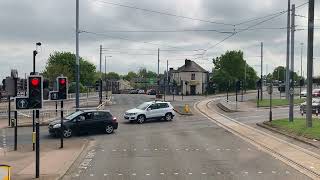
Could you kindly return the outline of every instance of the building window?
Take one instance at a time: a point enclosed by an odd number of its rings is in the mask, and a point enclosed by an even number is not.
[[[195,73],[191,74],[191,80],[195,80],[195,74],[193,74]]]

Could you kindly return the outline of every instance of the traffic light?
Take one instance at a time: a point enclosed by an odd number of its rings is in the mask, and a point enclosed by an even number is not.
[[[28,86],[29,104],[29,109],[40,109],[42,108],[43,92],[43,80],[42,76],[36,75],[32,75],[28,77]]]
[[[67,78],[65,77],[59,77],[57,78],[58,90],[58,99],[61,100],[67,99],[68,89],[68,85]]]
[[[95,83],[95,90],[98,91],[99,91],[100,87],[100,83],[101,82],[97,81]]]
[[[300,84],[300,87],[304,86],[305,83],[303,79],[300,79],[299,86]]]

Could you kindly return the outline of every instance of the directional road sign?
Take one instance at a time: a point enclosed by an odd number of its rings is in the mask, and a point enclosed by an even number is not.
[[[52,91],[48,94],[51,94],[49,96],[50,100],[54,101],[58,101],[59,99],[59,92],[57,91]]]
[[[294,89],[292,87],[289,89],[290,95],[292,95],[294,94]]]
[[[29,99],[26,97],[18,97],[16,98],[15,99],[16,108],[17,110],[22,109],[28,109],[29,107]]]

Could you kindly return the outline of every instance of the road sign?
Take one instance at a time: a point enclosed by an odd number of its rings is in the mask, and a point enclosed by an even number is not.
[[[153,78],[149,78],[149,84],[154,84],[155,83],[155,79]]]
[[[19,97],[15,98],[16,109],[18,110],[23,109],[29,109],[29,99],[26,97]]]
[[[268,94],[272,94],[273,92],[273,86],[271,85],[270,84],[267,88]]]
[[[293,95],[294,93],[294,89],[291,87],[289,90],[290,95]]]
[[[50,100],[54,101],[58,101],[59,99],[59,92],[57,91],[51,91],[50,93],[49,91],[49,96]]]

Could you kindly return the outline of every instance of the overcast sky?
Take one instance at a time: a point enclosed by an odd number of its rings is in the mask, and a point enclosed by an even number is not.
[[[160,71],[163,72],[166,68],[166,60],[169,60],[169,67],[177,68],[183,64],[186,58],[194,60],[206,69],[211,71],[212,67],[211,59],[222,54],[227,50],[243,50],[247,61],[252,66],[260,73],[260,42],[264,42],[264,72],[270,72],[274,67],[285,64],[286,42],[286,29],[268,29],[286,27],[286,13],[280,16],[255,26],[255,29],[239,33],[207,51],[203,51],[231,34],[219,33],[212,31],[189,31],[193,30],[217,30],[225,32],[239,31],[268,19],[269,17],[241,25],[232,26],[241,22],[286,10],[287,6],[286,0],[223,0],[117,0],[80,0],[80,31],[87,31],[80,34],[80,55],[98,66],[99,62],[99,44],[107,49],[102,56],[113,56],[108,58],[107,70],[123,74],[131,70],[136,71],[140,67],[146,67],[154,71],[157,71],[157,48],[160,48]],[[0,79],[10,74],[10,69],[14,68],[18,69],[19,75],[23,76],[32,70],[32,52],[35,48],[35,42],[42,42],[37,59],[37,71],[43,71],[49,54],[55,51],[68,51],[75,52],[75,0],[0,0]],[[307,30],[296,31],[295,54],[295,70],[300,72],[300,43],[307,44]],[[320,63],[320,30],[315,28],[315,39],[314,56],[316,57],[314,67],[319,67]],[[193,20],[160,14],[109,4],[110,2],[135,7],[203,20]],[[301,17],[296,17],[297,29],[306,29],[308,19]],[[307,16],[308,4],[295,10],[298,15]],[[320,19],[320,4],[316,1],[315,17]],[[306,75],[306,46],[304,46],[303,67]],[[184,30],[184,32],[127,32],[130,31],[177,31]],[[298,6],[308,1],[306,0],[292,0]],[[320,28],[320,20],[315,20],[315,26]],[[315,68],[315,75],[320,75],[320,68]],[[204,56],[198,55],[205,52]]]

